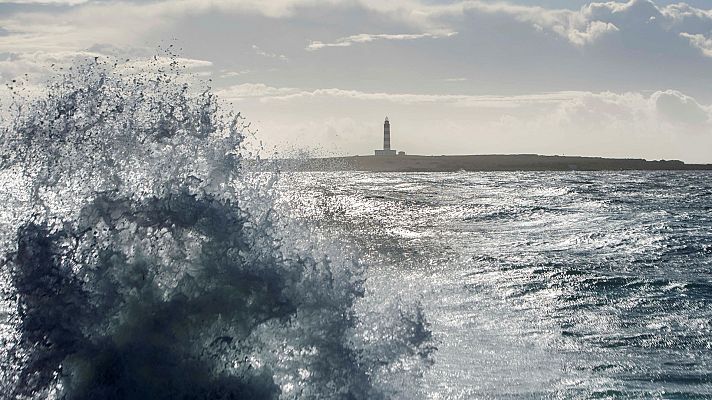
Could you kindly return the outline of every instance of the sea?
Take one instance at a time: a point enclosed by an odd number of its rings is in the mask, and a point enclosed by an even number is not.
[[[282,181],[284,200],[296,217],[317,226],[323,235],[352,243],[369,263],[363,311],[395,296],[421,302],[437,344],[433,363],[416,386],[405,388],[405,398],[458,399],[489,398],[668,398],[673,399],[712,398],[712,176],[704,172],[497,172],[405,173],[340,172],[291,174]]]
[[[12,100],[0,113],[0,383],[0,399],[172,399],[704,399],[712,397],[712,176],[707,172],[466,172],[442,173],[290,172],[265,159],[249,142],[255,135],[248,120],[214,95],[208,84],[187,78],[177,56],[168,55],[143,70],[128,69],[115,60],[87,59],[58,72],[39,93],[17,83]]]

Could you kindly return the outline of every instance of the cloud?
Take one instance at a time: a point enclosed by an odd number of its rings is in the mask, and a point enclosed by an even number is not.
[[[580,30],[575,28],[566,30],[565,35],[570,42],[577,45],[583,45],[594,42],[599,38],[610,32],[615,32],[620,30],[615,25],[609,22],[596,21],[592,21],[586,25],[585,30]]]
[[[636,122],[646,125],[653,120],[674,124],[695,125],[705,125],[712,122],[712,107],[702,105],[694,98],[674,90],[657,91],[648,96],[635,92],[616,93],[610,92],[600,92],[568,91],[527,95],[499,96],[445,94],[423,94],[368,92],[335,88],[307,90],[289,87],[275,87],[259,83],[246,83],[219,90],[218,94],[223,98],[230,100],[256,99],[261,102],[278,102],[291,104],[301,101],[331,101],[335,99],[366,102],[385,102],[408,106],[429,105],[460,108],[469,108],[498,110],[524,109],[549,110],[546,114],[547,120],[552,115],[558,115],[558,122],[580,123],[589,126],[596,126],[617,121]]]
[[[250,73],[251,71],[247,69],[237,70],[231,70],[224,69],[220,70],[220,78],[233,78],[242,76]]]
[[[91,0],[0,0],[0,4],[33,4],[56,5],[67,5],[71,6],[83,4],[87,3]]]
[[[619,31],[619,27],[611,19],[595,17],[594,12],[600,7],[609,7],[613,13],[617,3],[593,3],[578,10],[558,9],[551,9],[535,6],[514,5],[506,2],[489,2],[478,0],[467,0],[449,4],[445,6],[433,6],[424,8],[421,15],[427,15],[426,19],[430,25],[439,25],[446,24],[454,17],[465,18],[474,14],[504,15],[522,23],[528,24],[538,30],[552,32],[566,39],[571,43],[578,46],[589,44],[608,34]]]
[[[712,39],[710,39],[701,34],[691,34],[683,32],[684,33],[680,33],[680,36],[689,40],[692,45],[700,50],[704,55],[708,57],[712,57]]]
[[[263,50],[258,46],[253,44],[251,47],[255,52],[257,54],[263,57],[281,59],[279,60],[287,61],[288,59],[285,55],[267,52]]]
[[[15,0],[8,3],[33,4],[56,4],[83,5],[86,11],[93,14],[109,12],[118,17],[128,14],[145,16],[146,22],[163,18],[174,20],[186,16],[216,11],[238,13],[253,13],[272,18],[293,18],[305,9],[348,7],[366,9],[397,20],[401,20],[430,31],[437,29],[452,33],[457,28],[450,24],[449,17],[471,13],[504,14],[536,27],[556,33],[577,45],[592,43],[607,34],[638,25],[648,24],[659,25],[676,33],[692,32],[682,27],[695,25],[694,33],[706,26],[708,32],[712,26],[712,11],[695,8],[685,3],[679,3],[661,7],[656,5],[652,0],[630,0],[626,2],[592,2],[583,6],[579,10],[553,9],[535,6],[515,5],[504,1],[464,0],[454,1],[443,4],[413,0],[402,0],[390,2],[371,0],[273,0],[269,1],[255,0],[206,0],[153,1],[144,3],[110,2],[93,3],[86,0]],[[314,49],[334,46],[339,47],[376,40],[411,40],[424,37],[443,37],[449,34],[428,33],[422,34],[363,34],[342,38],[330,43],[315,41]]]
[[[655,104],[655,108],[658,113],[672,123],[679,123],[689,125],[706,125],[710,122],[712,109],[708,106],[702,106],[693,98],[677,91],[671,90],[655,92],[651,97],[651,101]]]
[[[41,80],[44,75],[50,75],[57,72],[59,68],[65,67],[78,62],[97,57],[102,58],[106,55],[95,51],[57,51],[55,52],[11,53],[6,53],[4,57],[0,57],[0,78],[11,79],[24,75],[36,75],[33,80]],[[181,57],[171,58],[164,56],[154,56],[152,57],[137,57],[126,61],[122,59],[119,67],[123,72],[132,70],[137,71],[165,67],[175,61],[180,65],[192,71],[208,68],[214,65],[209,61]]]
[[[45,75],[56,71],[56,67],[66,66],[80,60],[101,56],[101,54],[90,51],[57,51],[51,52],[38,51],[30,53],[17,53],[7,52],[5,57],[0,58],[0,78],[9,79],[13,79],[25,74],[32,75]]]
[[[510,6],[505,3],[499,3],[495,5],[488,5],[478,1],[469,4],[466,9],[492,13],[502,13],[510,15],[520,21],[532,24],[535,28],[552,32],[564,38],[574,45],[581,46],[594,43],[599,39],[609,34],[628,28],[630,23],[638,18],[637,14],[641,8],[640,4],[650,5],[646,0],[632,0],[627,3],[608,2],[604,3],[591,3],[582,7],[578,10],[547,9],[539,7]]]
[[[110,43],[117,47],[136,47],[139,43],[144,46],[142,39],[148,32],[166,27],[171,21],[163,16],[158,16],[150,12],[150,7],[127,3],[94,3],[88,2],[67,10],[58,11],[54,8],[41,8],[0,15],[0,26],[9,31],[9,35],[0,36],[0,51],[8,51],[19,53],[74,51],[81,52],[99,43]]]
[[[441,6],[425,6],[421,8],[421,22],[423,18],[431,26],[435,25],[445,29],[458,29],[451,22],[453,17],[465,18],[469,15],[477,14],[502,15],[508,16],[517,21],[528,24],[537,30],[554,33],[576,46],[584,46],[594,44],[609,35],[618,34],[629,36],[639,35],[642,40],[653,30],[667,34],[674,38],[682,33],[699,33],[712,31],[712,10],[702,10],[683,3],[661,6],[656,5],[652,0],[631,0],[623,2],[610,1],[604,2],[592,2],[583,6],[579,10],[559,9],[551,9],[542,7],[517,5],[505,2],[490,2],[479,0],[466,0]],[[695,35],[693,44],[699,43],[699,37]],[[706,42],[705,49],[710,48]]]
[[[462,0],[443,3],[427,2],[423,0],[401,0],[390,2],[371,0],[241,0],[237,1],[219,0],[206,1],[202,0],[155,1],[142,3],[122,2],[89,2],[85,0],[23,0],[21,2],[69,4],[80,5],[60,15],[47,15],[40,12],[26,12],[0,17],[0,26],[13,34],[11,38],[0,41],[0,51],[50,51],[88,48],[96,41],[106,43],[134,43],[145,33],[168,27],[189,16],[218,12],[237,14],[253,14],[272,19],[297,19],[303,16],[307,17],[316,10],[325,10],[360,11],[385,21],[399,21],[415,30],[427,33],[392,34],[388,33],[373,34],[365,33],[342,37],[332,41],[315,40],[306,43],[306,49],[312,51],[332,47],[345,47],[377,41],[400,41],[449,37],[467,26],[469,15],[500,15],[538,30],[559,36],[574,46],[582,47],[599,43],[605,38],[614,35],[637,38],[642,45],[653,30],[660,35],[668,35],[670,40],[681,39],[702,50],[705,55],[710,55],[710,42],[703,36],[712,30],[712,11],[695,8],[684,3],[660,6],[649,0],[630,0],[626,2],[593,2],[575,10],[516,5],[504,1]],[[287,56],[279,52],[264,50],[255,45],[252,50],[262,57],[286,60]],[[492,38],[497,41],[506,40],[507,31],[500,37]],[[653,37],[651,42],[660,42],[659,37]]]
[[[216,93],[222,98],[229,100],[241,100],[247,98],[257,98],[276,97],[294,94],[298,92],[298,90],[293,88],[278,88],[259,83],[245,83],[247,84],[234,85],[229,87],[216,90]]]
[[[123,73],[132,71],[136,71],[138,73],[148,70],[154,70],[168,67],[174,64],[193,71],[206,69],[212,67],[213,63],[205,60],[193,59],[181,57],[154,56],[152,57],[146,57],[131,59],[122,62],[118,67],[118,71]]]
[[[240,100],[246,98],[257,98],[263,102],[275,101],[282,102],[302,99],[319,98],[338,98],[365,101],[383,101],[404,104],[424,104],[433,103],[448,104],[463,107],[514,107],[520,104],[533,103],[546,103],[559,102],[579,96],[579,92],[565,92],[515,96],[482,96],[447,94],[422,94],[400,93],[371,92],[334,88],[329,88],[309,90],[287,87],[274,87],[259,83],[246,83],[217,90],[218,95],[228,100]]]
[[[398,41],[428,38],[434,39],[453,36],[457,34],[457,32],[448,32],[444,33],[433,33],[411,34],[359,34],[337,39],[335,42],[328,43],[324,43],[320,41],[313,41],[305,48],[310,51],[313,51],[329,47],[348,47],[354,44],[367,43],[376,41],[387,40]]]

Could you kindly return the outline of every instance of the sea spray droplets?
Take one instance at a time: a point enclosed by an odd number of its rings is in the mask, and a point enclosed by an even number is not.
[[[17,310],[10,316],[11,328],[4,339],[2,387],[14,397],[83,399],[270,398],[380,398],[394,391],[380,386],[379,375],[406,362],[425,366],[433,350],[422,311],[393,306],[388,335],[382,331],[377,340],[362,340],[364,331],[379,330],[374,315],[363,321],[354,311],[354,304],[363,294],[363,265],[346,257],[330,257],[291,247],[279,235],[286,234],[269,202],[271,189],[241,173],[240,153],[246,125],[241,117],[222,112],[218,101],[207,88],[198,90],[184,77],[174,55],[137,72],[117,63],[89,60],[77,65],[50,84],[41,98],[16,98],[10,125],[3,127],[2,171],[20,180],[26,199],[18,193],[10,204],[17,209],[12,225],[3,225],[4,261],[2,274],[12,283],[4,291],[5,304]]]
[[[152,73],[120,73],[111,64],[89,61],[77,66],[47,88],[47,95],[29,104],[30,99],[16,98],[14,126],[8,129],[2,156],[4,167],[20,164],[34,187],[34,202],[43,200],[39,190],[58,189],[62,185],[87,194],[115,189],[123,193],[144,195],[159,195],[195,181],[202,183],[202,189],[219,189],[225,192],[229,187],[215,188],[210,185],[224,185],[230,181],[237,164],[237,151],[243,140],[244,119],[230,114],[220,114],[215,96],[206,88],[193,94],[189,85],[181,82],[180,68],[173,62],[164,67],[159,62]]]

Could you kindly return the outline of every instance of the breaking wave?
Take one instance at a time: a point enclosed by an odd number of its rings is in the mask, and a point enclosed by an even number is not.
[[[206,84],[192,82],[177,57],[168,54],[139,69],[135,63],[90,59],[63,70],[36,96],[17,83],[2,126],[0,165],[5,210],[0,214],[2,251],[0,329],[0,391],[9,398],[111,399],[387,398],[398,394],[397,383],[416,375],[432,362],[433,342],[424,313],[417,304],[391,304],[361,316],[354,307],[364,295],[365,264],[322,237],[320,241],[276,211],[274,182],[279,176],[254,157],[248,162],[245,139],[250,127],[242,116],[228,112]],[[313,246],[298,245],[312,240]]]

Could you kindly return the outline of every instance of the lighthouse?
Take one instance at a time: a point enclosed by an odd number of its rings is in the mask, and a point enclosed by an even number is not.
[[[384,139],[383,150],[385,151],[390,150],[390,123],[388,119],[388,117],[385,118],[384,127]]]
[[[390,123],[388,117],[386,117],[384,122],[383,141],[383,149],[375,150],[375,156],[393,156],[397,155],[396,150],[392,150],[390,140],[391,136],[390,131]]]

